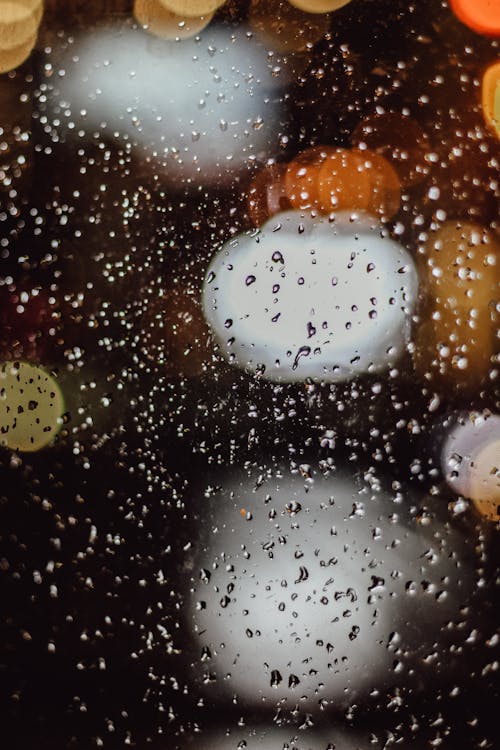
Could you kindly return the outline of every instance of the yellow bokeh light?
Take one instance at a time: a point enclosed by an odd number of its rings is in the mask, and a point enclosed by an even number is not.
[[[188,38],[195,35],[205,28],[210,22],[213,16],[213,12],[200,17],[192,17],[180,16],[167,9],[159,0],[135,0],[134,7],[134,16],[138,23],[147,28],[149,32],[163,39],[181,39]]]
[[[415,363],[418,370],[443,376],[463,385],[475,386],[479,380],[488,373],[496,346],[495,337],[498,325],[495,321],[495,306],[499,297],[500,268],[497,261],[500,256],[500,245],[494,236],[483,228],[469,222],[448,221],[435,233],[431,236],[427,244],[426,264],[422,269],[423,284],[427,293],[427,308],[423,314],[423,321],[416,333]]]
[[[488,67],[484,74],[482,84],[482,106],[485,119],[488,125],[495,134],[500,138],[500,61]]]
[[[0,365],[0,444],[10,449],[25,452],[35,452],[50,444],[61,428],[64,409],[63,397],[57,381],[42,368],[25,362],[10,362]]]
[[[15,47],[7,48],[9,49],[0,49],[0,74],[8,72],[22,65],[29,57],[36,43],[37,36],[36,32],[28,41]]]
[[[300,10],[310,13],[326,13],[337,10],[348,4],[352,0],[288,0],[291,4]]]
[[[37,33],[41,15],[42,5],[40,1],[30,0],[22,0],[22,2],[11,0],[0,0],[0,49],[5,50],[18,47],[28,42]]]
[[[159,0],[163,6],[174,14],[181,17],[198,18],[212,14],[220,7],[224,4],[226,0]]]

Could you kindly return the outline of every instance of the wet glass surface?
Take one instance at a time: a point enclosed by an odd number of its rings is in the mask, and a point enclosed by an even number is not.
[[[102,0],[0,0],[0,524],[2,732],[5,747],[90,748],[363,750],[370,748],[493,750],[498,747],[500,427],[499,355],[500,275],[500,25],[495,3],[466,0],[332,0]]]

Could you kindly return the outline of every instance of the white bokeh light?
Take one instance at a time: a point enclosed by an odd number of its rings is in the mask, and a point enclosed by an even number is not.
[[[152,38],[142,30],[105,28],[82,37],[68,48],[67,54],[60,64],[65,73],[57,79],[48,98],[52,118],[70,123],[91,133],[96,130],[111,137],[115,133],[147,151],[172,187],[181,187],[188,181],[200,186],[228,183],[253,162],[272,156],[279,150],[279,138],[284,112],[281,96],[284,80],[274,75],[264,48],[241,26],[236,30],[211,25],[197,37],[173,41]]]
[[[434,629],[458,612],[462,596],[470,591],[472,573],[463,565],[464,549],[461,537],[440,523],[419,524],[410,510],[415,498],[394,496],[357,477],[345,474],[310,480],[277,471],[251,477],[242,472],[215,484],[222,488],[204,507],[203,524],[193,566],[192,590],[188,607],[188,627],[200,652],[211,657],[203,660],[205,669],[216,676],[217,689],[238,695],[238,700],[256,705],[269,702],[312,709],[322,701],[340,705],[372,690],[398,679],[396,651],[411,643],[414,655],[416,632],[420,641],[429,622]]]
[[[417,296],[417,273],[411,257],[405,249],[388,238],[380,225],[364,216],[351,221],[341,214],[335,223],[307,218],[297,211],[289,211],[269,219],[258,234],[242,235],[229,241],[213,258],[207,273],[204,289],[204,311],[225,356],[241,367],[254,371],[265,365],[264,377],[272,380],[299,381],[309,377],[331,382],[347,380],[359,374],[380,371],[395,362],[403,352],[409,338],[411,313]]]
[[[482,505],[490,504],[492,516],[499,516],[498,509],[500,502],[500,415],[488,412],[484,414],[471,412],[459,420],[449,433],[443,446],[441,460],[447,483],[455,492],[473,500]]]

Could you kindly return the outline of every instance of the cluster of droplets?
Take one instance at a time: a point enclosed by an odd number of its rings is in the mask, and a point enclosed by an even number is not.
[[[495,175],[495,82],[485,84],[489,132],[481,129],[481,114],[463,127],[459,111],[442,131],[422,115],[447,87],[449,68],[431,74],[436,96],[401,114],[388,103],[409,72],[373,73],[388,111],[355,104],[349,140],[329,142],[321,128],[334,109],[331,93],[316,102],[318,118],[300,113],[297,139],[285,127],[284,152],[259,174],[251,164],[221,196],[215,184],[185,195],[166,179],[156,156],[127,132],[96,128],[64,102],[56,113],[47,102],[68,70],[61,62],[76,43],[61,33],[43,39],[47,62],[34,80],[21,71],[1,82],[15,92],[15,111],[31,118],[3,135],[36,170],[35,186],[22,158],[5,176],[7,209],[2,205],[2,258],[9,266],[1,291],[1,415],[5,466],[18,483],[9,505],[23,522],[6,518],[13,530],[0,568],[29,594],[11,620],[24,648],[45,649],[44,671],[78,676],[70,697],[56,683],[51,700],[69,716],[63,730],[75,737],[91,716],[93,745],[141,743],[141,723],[150,738],[179,746],[213,746],[368,747],[424,741],[436,748],[448,743],[454,704],[464,707],[471,690],[463,671],[475,671],[478,683],[495,684],[495,615],[473,613],[470,588],[489,599],[491,534],[498,520],[497,314],[496,298],[498,241],[489,199],[499,199]],[[203,280],[213,287],[221,278],[208,270],[211,252],[231,236],[226,252],[234,249],[258,200],[272,233],[270,299],[283,298],[291,252],[299,252],[298,295],[322,261],[311,236],[333,237],[339,231],[338,198],[360,189],[356,175],[374,169],[351,155],[376,154],[396,189],[395,213],[377,210],[371,176],[368,203],[346,205],[348,234],[362,234],[359,208],[374,212],[368,233],[381,234],[387,257],[398,242],[413,258],[404,262],[394,297],[369,291],[367,320],[377,320],[418,268],[419,306],[404,313],[414,332],[406,353],[389,352],[389,368],[330,383],[301,373],[325,330],[308,309],[303,329],[307,344],[285,348],[296,383],[266,381],[270,368],[258,361],[254,374],[240,373],[222,360],[227,339],[238,335],[239,313],[223,314],[223,343],[215,341],[200,304]],[[296,54],[316,57],[301,67],[298,91],[327,84],[329,56],[344,59],[346,75],[335,73],[345,95],[357,73],[356,55],[339,53],[321,19],[306,26]],[[343,190],[330,173],[327,207],[309,204],[301,156],[313,149],[312,172],[330,155],[353,167]],[[381,259],[360,264],[349,248],[342,269],[325,278],[333,296],[346,278],[383,276]],[[250,3],[249,27],[290,52],[295,43],[284,22],[264,28],[262,4]],[[389,718],[369,735],[358,736],[344,728],[362,715],[365,705]],[[352,341],[361,306],[355,280],[344,323]],[[254,268],[240,275],[242,294],[257,294],[263,274]],[[489,747],[473,708],[465,714],[475,747]],[[288,219],[277,216],[296,199],[299,227],[283,242]],[[419,679],[440,700],[419,717]],[[343,261],[341,242],[326,240],[327,266]],[[199,733],[209,713],[224,723],[232,730]],[[309,234],[311,209],[325,234]],[[288,313],[286,307],[270,316],[274,326]],[[13,698],[22,706],[27,691],[22,685]],[[443,684],[435,691],[429,686],[441,671]],[[260,248],[269,240],[251,229]],[[273,616],[286,625],[276,634]],[[483,525],[472,507],[492,523]]]

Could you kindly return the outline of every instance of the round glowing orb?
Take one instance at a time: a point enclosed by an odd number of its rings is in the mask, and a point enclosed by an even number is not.
[[[4,49],[0,48],[0,74],[13,70],[23,64],[30,56],[36,43],[37,35],[35,32],[26,42],[16,46]]]
[[[328,16],[312,16],[303,12],[289,4],[287,0],[252,0],[249,11],[249,26],[263,41],[271,49],[280,53],[304,51],[311,48],[317,42],[329,31],[330,20]]]
[[[242,27],[231,29],[211,25],[196,37],[175,41],[154,39],[140,30],[125,29],[119,34],[109,29],[89,33],[73,46],[63,62],[66,73],[48,95],[51,116],[60,121],[57,127],[64,130],[66,119],[91,134],[94,130],[120,136],[150,155],[152,164],[173,189],[182,189],[189,185],[221,185],[230,183],[257,162],[265,160],[279,151],[280,132],[286,121],[281,92],[282,83],[273,74],[273,67],[261,45]]]
[[[474,386],[487,374],[491,366],[491,359],[497,350],[496,335],[498,325],[496,308],[500,297],[499,285],[500,277],[500,243],[484,228],[468,222],[448,221],[432,235],[427,243],[426,264],[422,272],[427,301],[422,316],[423,321],[416,333],[415,363],[418,370],[425,374],[441,376],[464,385]]]
[[[213,13],[196,18],[184,16],[179,16],[173,13],[165,7],[160,0],[135,0],[134,5],[134,16],[139,24],[147,28],[149,32],[163,39],[184,39],[195,35],[205,28],[210,22],[213,16]]]
[[[0,366],[0,443],[9,449],[25,452],[38,451],[51,443],[61,427],[64,408],[63,398],[59,387],[55,379],[41,368],[24,362],[9,362]]]
[[[500,3],[496,0],[450,0],[450,7],[460,21],[476,32],[488,36],[500,36]]]
[[[336,221],[305,219],[301,212],[291,211],[271,218],[257,235],[244,235],[231,239],[214,257],[207,272],[203,293],[204,311],[225,356],[239,367],[260,373],[269,380],[301,381],[308,377],[331,382],[350,380],[358,374],[382,371],[396,361],[405,349],[409,337],[410,319],[417,292],[417,273],[411,257],[401,246],[384,236],[383,228],[369,218],[338,216]]]
[[[213,15],[214,12],[226,2],[226,0],[159,0],[164,7],[178,16],[185,17],[198,18],[202,16]]]
[[[492,131],[500,138],[500,61],[487,68],[483,76],[482,87],[482,106],[485,119]]]
[[[193,541],[192,578],[187,583],[186,618],[196,651],[203,659],[195,666],[201,684],[207,671],[213,676],[206,689],[238,696],[239,705],[265,706],[318,711],[322,701],[344,706],[373,689],[383,689],[401,678],[394,669],[395,647],[402,662],[418,657],[418,650],[428,653],[426,639],[433,643],[441,626],[458,614],[472,588],[474,575],[470,557],[474,544],[428,514],[428,523],[421,526],[416,515],[416,496],[394,497],[379,486],[376,490],[360,477],[341,472],[325,477],[308,468],[308,479],[281,467],[260,467],[215,478],[212,492],[203,499],[197,535]]]
[[[288,0],[292,5],[301,10],[310,13],[326,13],[337,10],[348,4],[352,0]]]
[[[292,206],[297,209],[316,208],[320,206],[318,181],[321,168],[327,158],[332,154],[336,153],[336,149],[328,146],[316,146],[307,149],[300,153],[289,163],[285,178],[285,187],[288,198]]]
[[[371,190],[370,176],[364,166],[363,158],[360,153],[343,149],[336,149],[333,153],[329,153],[322,164],[318,175],[317,186],[320,209],[325,212],[348,210],[366,210],[370,204]]]
[[[500,520],[500,416],[495,414],[484,414],[472,413],[459,420],[446,439],[442,452],[442,464],[447,483],[456,493],[471,499],[479,512],[488,519],[495,521]]]
[[[42,3],[38,0],[0,0],[0,49],[5,50],[18,47],[27,44],[32,37],[37,34],[39,24],[42,12]]]

